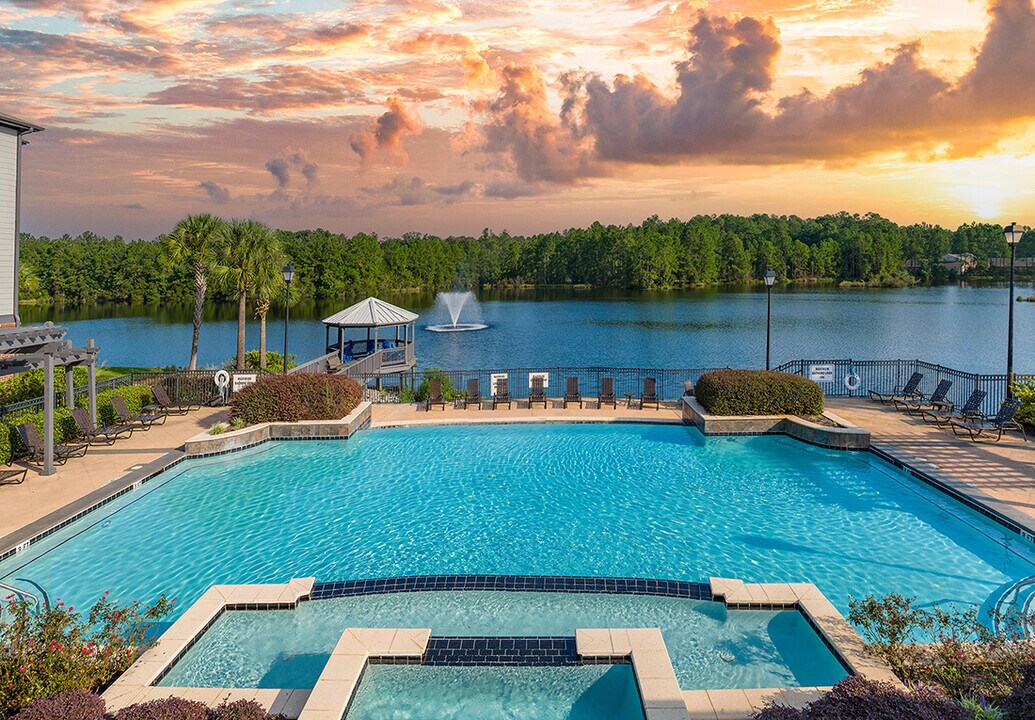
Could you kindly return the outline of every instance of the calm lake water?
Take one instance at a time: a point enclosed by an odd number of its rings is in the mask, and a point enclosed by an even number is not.
[[[765,357],[766,293],[761,289],[654,292],[547,289],[542,290],[481,292],[477,308],[464,308],[460,321],[484,321],[490,328],[476,332],[443,334],[424,330],[425,325],[448,322],[448,311],[427,294],[385,296],[388,300],[419,313],[417,351],[420,364],[456,369],[568,366],[670,367],[763,366]],[[884,290],[823,288],[792,288],[773,291],[772,328],[773,364],[800,358],[919,358],[968,371],[1005,372],[1008,288],[951,286]],[[92,336],[102,348],[101,360],[108,365],[153,366],[184,365],[190,357],[191,309],[159,306],[96,306],[69,310],[28,306],[21,308],[24,323],[51,321],[69,328],[70,339],[79,346]],[[306,360],[324,353],[325,334],[320,319],[348,305],[347,301],[319,304],[308,303],[291,308],[290,351]],[[236,352],[236,307],[209,307],[201,333],[200,362],[208,366],[222,363]],[[1015,303],[1015,371],[1035,372],[1035,303]],[[269,350],[283,349],[283,309],[269,321]],[[258,323],[252,321],[246,330],[249,349],[258,347]],[[1023,285],[1018,293],[1031,294]]]

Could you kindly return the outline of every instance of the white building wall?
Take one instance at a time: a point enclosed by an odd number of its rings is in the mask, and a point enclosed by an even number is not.
[[[18,281],[16,251],[17,245],[16,228],[18,168],[17,162],[19,143],[19,137],[15,131],[7,128],[0,127],[0,318],[10,317],[16,314],[15,301]]]

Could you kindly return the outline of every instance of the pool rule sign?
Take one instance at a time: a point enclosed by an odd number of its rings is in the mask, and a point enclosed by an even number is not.
[[[809,365],[809,378],[816,383],[831,383],[835,381],[834,365],[824,364],[826,365]]]

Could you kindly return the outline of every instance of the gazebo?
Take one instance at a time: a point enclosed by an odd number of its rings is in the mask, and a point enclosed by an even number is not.
[[[415,336],[415,325],[418,315],[374,297],[370,297],[324,319],[326,331],[326,350],[328,354],[336,352],[341,365],[340,373],[355,376],[379,376],[387,374],[401,374],[411,371],[415,364],[414,342]],[[332,338],[332,328],[336,329],[336,336]]]

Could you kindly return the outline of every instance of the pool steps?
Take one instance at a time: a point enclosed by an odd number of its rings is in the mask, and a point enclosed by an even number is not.
[[[109,711],[114,712],[129,705],[163,697],[177,696],[214,706],[226,700],[253,699],[274,713],[296,720],[342,720],[368,663],[426,663],[431,645],[450,638],[433,638],[429,628],[345,628],[312,690],[162,687],[156,685],[226,611],[291,609],[314,596],[315,578],[301,578],[282,584],[213,586],[164,632],[156,643],[108,688],[103,695]],[[659,628],[590,628],[575,630],[575,648],[579,663],[631,663],[647,720],[748,720],[768,701],[798,706],[816,699],[830,688],[785,688],[734,690],[681,690]],[[747,584],[735,579],[711,578],[708,585],[713,600],[724,602],[729,609],[795,609],[803,614],[850,672],[879,680],[898,682],[887,666],[866,653],[863,640],[815,586],[807,583]]]

